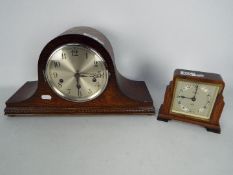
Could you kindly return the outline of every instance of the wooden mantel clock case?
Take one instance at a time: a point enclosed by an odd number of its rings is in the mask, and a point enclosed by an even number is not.
[[[173,119],[200,125],[205,127],[209,131],[220,133],[220,127],[219,120],[224,106],[223,91],[225,85],[222,78],[219,74],[194,71],[180,69],[176,69],[174,73],[173,81],[167,86],[164,98],[164,101],[160,108],[157,120],[167,121]]]
[[[40,55],[38,63],[38,81],[27,81],[6,103],[5,114],[13,116],[17,115],[50,114],[154,114],[155,112],[152,99],[144,81],[132,81],[122,76],[117,70],[114,61],[114,57],[113,50],[109,41],[101,32],[89,27],[75,27],[63,33],[59,36],[52,40],[45,46]]]

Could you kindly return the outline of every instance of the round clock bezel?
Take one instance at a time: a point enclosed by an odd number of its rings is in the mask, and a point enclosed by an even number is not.
[[[55,94],[64,99],[72,102],[76,102],[80,103],[90,101],[95,99],[101,95],[105,90],[107,87],[109,80],[110,72],[109,74],[108,67],[105,60],[101,54],[91,47],[81,43],[66,43],[54,49],[48,58],[46,63],[45,70],[45,80],[48,82],[49,86]],[[70,45],[75,46],[79,46],[86,49],[90,50],[90,51],[95,53],[101,60],[102,61],[105,68],[106,75],[106,80],[104,86],[95,93],[89,96],[80,98],[81,97],[71,98],[67,97],[67,95],[59,90],[54,84],[52,79],[50,78],[49,77],[49,63],[55,53],[65,47],[69,46]]]

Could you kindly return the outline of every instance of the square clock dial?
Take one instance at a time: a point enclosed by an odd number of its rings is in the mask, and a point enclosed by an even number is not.
[[[175,85],[174,93],[173,98],[171,112],[172,113],[182,114],[187,116],[201,119],[205,120],[209,120],[211,115],[212,110],[218,93],[220,88],[218,85],[214,84],[202,83],[198,82],[194,82],[181,79],[177,79]]]
[[[177,69],[174,71],[173,80],[169,84],[166,89],[164,97],[164,101],[160,108],[159,113],[157,119],[166,122],[172,119],[190,123],[199,125],[205,127],[207,131],[211,131],[216,133],[220,133],[221,131],[219,120],[225,103],[224,102],[223,91],[225,84],[220,74],[189,70],[181,69]]]

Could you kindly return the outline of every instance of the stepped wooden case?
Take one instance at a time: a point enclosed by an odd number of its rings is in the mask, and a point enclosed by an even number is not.
[[[117,70],[114,61],[114,57],[113,50],[109,41],[101,32],[89,27],[76,27],[66,31],[59,36],[52,40],[45,46],[40,55],[38,63],[38,81],[28,81],[11,97],[6,102],[5,114],[9,116],[43,114],[154,114],[155,110],[152,99],[144,81],[132,81],[122,76]],[[106,66],[110,74],[106,88],[98,97],[92,100],[84,102],[75,102],[63,99],[54,92],[49,85],[45,77],[45,70],[48,59],[53,51],[64,44],[68,44],[71,43],[81,43],[93,49],[99,53],[106,62]]]
[[[194,71],[181,69],[177,69],[174,73],[173,79],[167,87],[166,90],[164,97],[164,101],[159,110],[159,113],[157,119],[166,122],[172,119],[199,125],[204,127],[209,131],[217,133],[220,133],[221,129],[220,128],[219,120],[224,106],[224,103],[223,92],[225,84],[222,78],[219,74]],[[180,81],[178,80],[187,81],[192,83],[199,84],[197,83],[204,84],[219,87],[217,92],[215,100],[213,100],[212,110],[210,110],[209,115],[209,117],[207,118],[196,117],[188,113],[176,112],[172,111],[172,106],[175,98],[178,98],[175,94],[177,85],[177,81]],[[189,98],[182,96],[177,96],[180,97],[190,99],[190,102],[197,100],[193,97],[194,98]],[[196,89],[195,95],[199,90]],[[200,94],[199,97],[201,97]]]

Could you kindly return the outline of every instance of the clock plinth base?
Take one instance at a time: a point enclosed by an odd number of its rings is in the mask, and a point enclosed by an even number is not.
[[[207,121],[196,119],[182,115],[178,115],[172,114],[166,111],[168,110],[163,106],[165,105],[161,105],[157,119],[157,120],[167,122],[170,120],[176,120],[184,122],[186,122],[202,126],[206,128],[207,130],[207,131],[216,133],[220,134],[221,130],[220,125],[211,124]]]
[[[144,95],[148,97],[143,102],[143,99],[140,101],[133,100],[127,97],[122,93],[114,89],[115,94],[112,94],[112,90],[107,90],[99,99],[86,102],[80,103],[68,101],[60,98],[55,94],[47,88],[38,88],[38,81],[30,81],[32,82],[27,82],[6,102],[5,115],[11,116],[34,115],[71,115],[95,114],[99,115],[104,114],[146,114],[151,115],[155,114],[155,111],[152,100],[144,82],[132,81],[137,89],[143,90],[141,93],[145,93]],[[140,93],[133,88],[131,90],[131,96],[134,92],[135,97],[142,97],[137,95]],[[48,93],[51,97],[51,99],[42,99],[42,95],[48,95]],[[115,98],[111,98],[110,94]]]

